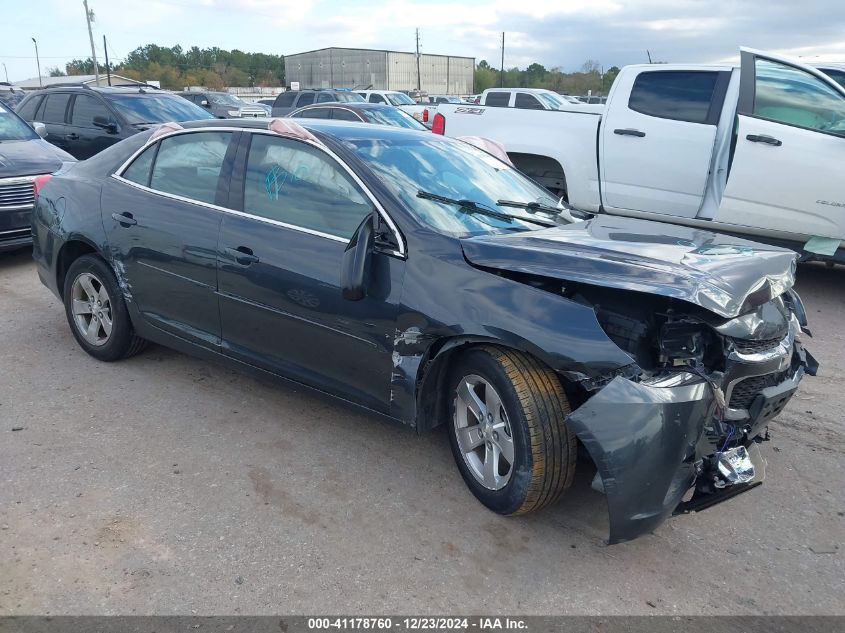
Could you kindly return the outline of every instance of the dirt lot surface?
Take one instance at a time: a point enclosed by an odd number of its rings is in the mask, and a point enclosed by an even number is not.
[[[653,534],[624,545],[605,546],[606,510],[602,496],[590,489],[591,467],[582,465],[574,490],[555,507],[525,518],[502,518],[484,509],[462,484],[442,430],[423,437],[303,391],[259,380],[155,346],[127,362],[103,364],[85,355],[72,338],[60,303],[39,283],[28,251],[0,259],[0,614],[510,613],[515,614],[845,614],[845,431],[845,269],[801,267],[798,287],[807,305],[815,338],[806,342],[823,366],[818,378],[807,378],[783,415],[772,426],[772,441],[761,446],[769,465],[764,486],[704,512],[670,520]]]

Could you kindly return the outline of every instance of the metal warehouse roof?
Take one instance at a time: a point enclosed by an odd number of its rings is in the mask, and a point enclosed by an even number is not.
[[[401,51],[385,49],[358,48],[346,47],[326,47],[324,48],[316,49],[302,52],[285,55],[285,59],[302,55],[327,51],[365,51],[377,53],[395,53],[409,55],[415,55],[414,51]],[[420,56],[437,57],[447,57],[461,59],[474,60],[474,57],[455,55],[434,54],[421,51]]]

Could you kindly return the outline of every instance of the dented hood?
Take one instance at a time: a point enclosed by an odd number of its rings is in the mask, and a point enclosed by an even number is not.
[[[781,294],[793,285],[797,256],[793,251],[694,228],[616,216],[600,215],[590,220],[536,231],[470,237],[460,240],[466,259],[475,266],[536,275],[568,281],[661,295],[693,303],[726,318],[736,317]]]

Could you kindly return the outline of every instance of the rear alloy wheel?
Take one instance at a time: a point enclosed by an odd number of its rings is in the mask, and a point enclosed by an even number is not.
[[[501,514],[521,514],[541,508],[555,501],[571,485],[576,461],[576,438],[564,421],[570,410],[565,393],[556,374],[527,354],[497,347],[485,346],[471,349],[459,358],[451,372],[451,407],[450,442],[456,463],[468,487],[485,506]]]
[[[80,346],[89,354],[102,361],[113,361],[133,355],[142,350],[146,342],[135,335],[124,300],[113,273],[103,260],[93,255],[85,255],[72,262],[65,278],[63,294],[67,318],[73,334]]]

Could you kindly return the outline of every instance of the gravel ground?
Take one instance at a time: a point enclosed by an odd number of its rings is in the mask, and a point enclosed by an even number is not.
[[[158,347],[120,364],[102,364],[85,355],[72,339],[60,304],[39,282],[27,251],[0,259],[0,614],[278,614],[326,613],[693,614],[845,614],[845,478],[843,456],[845,270],[812,265],[800,268],[798,288],[808,307],[814,337],[807,345],[823,365],[819,377],[806,379],[783,415],[772,426],[772,441],[761,446],[768,463],[767,482],[761,488],[699,514],[671,519],[652,535],[618,546],[605,546],[606,508],[602,496],[590,489],[591,467],[582,464],[573,491],[553,508],[525,518],[502,518],[484,509],[462,484],[442,430],[424,437],[306,392],[247,376]]]

